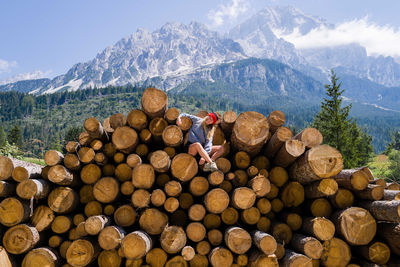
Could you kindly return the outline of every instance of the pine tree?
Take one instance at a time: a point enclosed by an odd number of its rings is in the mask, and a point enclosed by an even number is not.
[[[352,105],[342,106],[342,100],[341,96],[345,90],[340,88],[342,84],[332,69],[331,74],[331,84],[325,85],[326,93],[327,97],[323,99],[319,113],[314,118],[312,125],[320,131],[324,138],[324,143],[328,144],[336,148],[342,153],[344,162],[345,168],[351,168],[366,164],[368,161],[372,152],[371,138],[359,128],[355,120],[349,116]]]
[[[13,128],[12,128],[8,134],[7,138],[9,143],[12,145],[16,145],[17,147],[22,148],[22,135],[20,127],[16,124],[15,124]]]
[[[7,140],[6,135],[2,126],[0,124],[0,147],[4,147],[6,144]]]

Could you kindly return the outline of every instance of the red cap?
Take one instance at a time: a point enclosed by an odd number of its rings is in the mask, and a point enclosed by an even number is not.
[[[217,122],[218,118],[217,120],[217,115],[213,112],[211,113],[209,113],[208,116],[210,116],[213,120],[213,125]]]

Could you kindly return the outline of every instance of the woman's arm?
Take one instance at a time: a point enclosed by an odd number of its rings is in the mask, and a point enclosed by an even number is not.
[[[187,117],[191,119],[193,123],[194,123],[202,119],[198,117],[190,114],[185,113],[181,113],[178,117],[177,120],[177,124],[179,127],[178,122],[178,118],[180,123],[181,122],[180,118],[183,117]]]

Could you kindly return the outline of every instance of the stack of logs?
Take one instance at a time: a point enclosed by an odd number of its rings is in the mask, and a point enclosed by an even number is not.
[[[367,167],[343,170],[342,156],[336,149],[323,144],[320,132],[313,128],[307,128],[293,137],[290,128],[284,127],[285,115],[279,111],[272,111],[268,117],[256,112],[244,112],[238,116],[232,111],[225,112],[221,123],[216,129],[212,143],[224,146],[224,155],[216,161],[219,170],[206,174],[198,163],[199,158],[189,155],[184,149],[184,142],[192,123],[189,118],[183,116],[181,127],[175,125],[179,112],[176,108],[167,108],[168,99],[163,91],[149,87],[142,95],[142,109],[134,109],[127,115],[115,114],[100,123],[96,118],[88,118],[84,123],[85,132],[80,135],[79,142],[67,142],[65,154],[52,150],[46,152],[44,159],[47,165],[41,169],[18,166],[10,158],[0,157],[0,216],[2,243],[0,247],[0,266],[99,266],[103,267],[132,266],[189,266],[193,267],[266,266],[400,266],[397,258],[400,253],[400,187],[397,183],[387,184],[383,179],[375,179]],[[197,115],[203,117],[208,113],[203,111]]]

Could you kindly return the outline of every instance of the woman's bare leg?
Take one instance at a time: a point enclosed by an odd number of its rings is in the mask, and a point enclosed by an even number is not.
[[[194,156],[198,153],[204,160],[210,163],[212,161],[210,157],[206,151],[204,150],[203,146],[199,143],[194,143],[189,146],[188,153]]]

